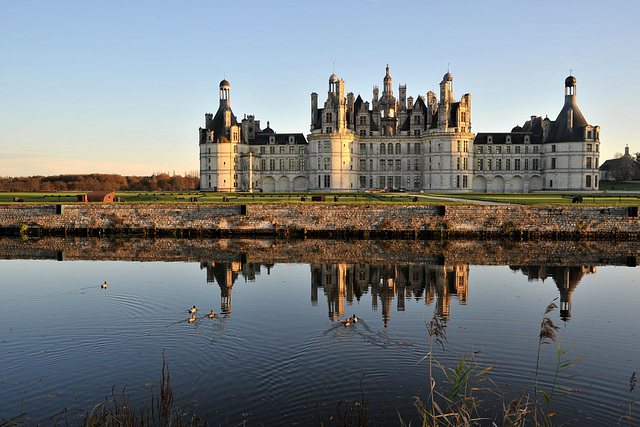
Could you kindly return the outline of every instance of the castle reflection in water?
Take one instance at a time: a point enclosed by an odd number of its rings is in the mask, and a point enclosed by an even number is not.
[[[380,311],[385,327],[389,323],[392,308],[394,304],[397,311],[404,311],[407,300],[414,299],[418,301],[424,300],[425,305],[435,304],[436,312],[444,319],[449,319],[452,299],[463,305],[468,304],[469,280],[469,265],[389,264],[323,264],[310,264],[311,274],[311,303],[317,306],[321,287],[327,302],[329,319],[336,320],[345,316],[345,305],[349,305],[369,292],[373,311]],[[572,294],[584,275],[596,272],[596,266],[509,266],[512,270],[521,272],[528,277],[529,281],[552,279],[558,288],[560,295],[560,317],[567,322],[571,317]],[[275,265],[237,261],[207,261],[200,264],[201,269],[206,269],[208,283],[218,283],[221,294],[221,313],[227,317],[232,311],[232,287],[240,275],[247,281],[254,281],[264,268],[268,274]]]

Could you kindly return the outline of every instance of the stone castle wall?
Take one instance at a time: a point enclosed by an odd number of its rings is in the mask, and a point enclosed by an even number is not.
[[[636,239],[640,236],[640,221],[637,216],[637,209],[620,207],[550,206],[467,206],[457,205],[437,206],[307,204],[269,205],[264,204],[246,205],[224,204],[156,205],[81,204],[61,206],[0,205],[0,231],[6,235],[22,233],[32,235],[103,235],[122,234],[169,235],[212,235],[241,234],[343,236],[377,236],[390,235],[420,237],[506,237],[527,238],[568,237]]]

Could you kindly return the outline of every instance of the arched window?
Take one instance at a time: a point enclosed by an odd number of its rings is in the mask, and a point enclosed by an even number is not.
[[[401,154],[401,145],[400,143],[396,143],[395,152],[397,154]]]
[[[388,145],[388,154],[393,154],[393,145],[394,144],[390,143]]]
[[[384,143],[381,143],[380,146],[380,154],[386,154],[386,147]]]

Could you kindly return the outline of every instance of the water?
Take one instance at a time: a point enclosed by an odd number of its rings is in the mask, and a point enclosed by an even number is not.
[[[454,255],[428,257],[418,249],[393,257],[393,249],[364,252],[338,263],[333,258],[342,250],[336,243],[317,244],[310,262],[284,262],[281,253],[267,254],[289,244],[290,261],[303,259],[294,243],[245,243],[255,250],[238,254],[237,241],[200,243],[218,250],[198,256],[157,248],[165,262],[135,261],[153,259],[147,241],[128,243],[122,256],[122,242],[105,249],[102,240],[68,242],[64,254],[35,243],[11,243],[21,259],[0,259],[0,417],[11,418],[25,412],[22,422],[38,423],[68,407],[68,421],[99,403],[114,389],[119,393],[124,386],[135,404],[147,402],[151,389],[160,385],[163,351],[177,403],[193,406],[213,424],[315,425],[336,413],[337,402],[361,399],[361,387],[368,400],[368,415],[395,426],[398,411],[405,420],[419,421],[413,398],[428,396],[428,362],[420,360],[428,353],[429,341],[425,325],[435,312],[446,324],[445,350],[437,349],[434,354],[444,366],[453,366],[461,355],[473,356],[481,368],[496,365],[488,377],[510,398],[524,387],[532,395],[540,324],[546,306],[554,299],[559,308],[547,314],[558,326],[565,358],[585,357],[567,374],[580,376],[560,379],[561,384],[581,391],[576,395],[552,400],[557,422],[566,421],[573,425],[616,425],[628,402],[629,376],[640,367],[640,352],[637,269],[624,265],[594,265],[592,259],[570,265],[495,265],[495,250],[483,264],[457,264],[448,262]],[[542,346],[539,389],[550,390],[557,361],[557,342]],[[346,328],[341,321],[356,313],[360,321]],[[196,322],[188,323],[188,309],[196,304]],[[486,402],[489,417],[500,401]],[[214,319],[205,315],[214,309]],[[21,254],[26,246],[30,255]]]

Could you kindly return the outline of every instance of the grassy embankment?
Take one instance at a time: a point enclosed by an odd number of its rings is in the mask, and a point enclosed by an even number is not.
[[[608,191],[575,193],[567,192],[507,193],[393,193],[389,192],[379,193],[325,193],[325,203],[356,204],[379,204],[383,203],[404,204],[449,204],[483,202],[481,201],[509,204],[534,205],[565,205],[606,206],[636,206],[640,204],[640,184],[618,183],[602,183]],[[123,203],[194,203],[237,203],[241,204],[268,203],[321,203],[312,201],[312,196],[322,195],[322,193],[297,192],[293,193],[215,193],[193,192],[117,192],[116,197]],[[85,193],[73,192],[48,193],[42,192],[0,192],[0,203],[51,204],[70,204],[77,203],[77,195]],[[574,203],[574,197],[582,196],[581,203]]]

